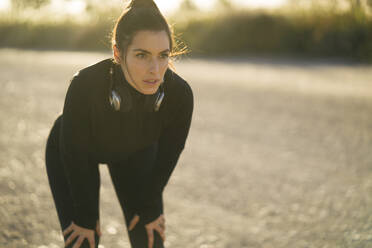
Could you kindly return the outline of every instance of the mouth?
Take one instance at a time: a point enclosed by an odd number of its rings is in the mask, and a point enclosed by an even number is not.
[[[154,85],[160,81],[158,80],[146,80],[142,81],[145,82],[147,84]]]

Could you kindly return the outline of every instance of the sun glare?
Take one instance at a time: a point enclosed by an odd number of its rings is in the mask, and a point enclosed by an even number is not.
[[[275,8],[281,6],[287,2],[287,0],[235,0],[231,0],[232,2],[233,3],[237,5],[241,5],[252,8]],[[183,0],[171,0],[173,1],[165,0],[155,0],[155,1],[161,10],[167,13],[171,12],[176,9],[182,1]],[[215,4],[217,0],[205,0],[201,1],[195,0],[193,2],[199,7],[202,9],[207,9],[211,8]]]
[[[65,10],[63,11],[69,14],[79,14],[83,12],[86,7],[86,2],[82,0],[72,0],[68,1],[60,0],[52,0],[51,3],[51,9],[54,9]]]
[[[78,14],[82,12],[86,6],[86,2],[82,0],[51,0],[51,9],[62,9],[71,14]],[[231,0],[233,4],[245,6],[251,8],[275,8],[284,4],[288,1],[286,0]],[[170,13],[178,8],[180,4],[183,0],[155,0],[155,1],[163,13]],[[215,4],[217,0],[205,0],[201,1],[196,0],[192,1],[201,9],[207,9],[211,8]],[[10,0],[0,0],[0,9],[5,10],[10,8]]]
[[[235,1],[241,4],[243,4],[249,7],[254,7],[258,8],[262,7],[267,8],[273,8],[281,6],[287,2],[286,0],[264,0],[266,1],[258,0],[246,0],[242,1]]]
[[[0,0],[0,10],[3,9],[9,9],[10,7],[10,0]]]

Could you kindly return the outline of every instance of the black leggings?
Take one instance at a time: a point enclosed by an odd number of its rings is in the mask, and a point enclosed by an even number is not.
[[[119,163],[111,164],[107,164],[109,171],[124,217],[129,238],[132,248],[148,248],[148,238],[144,223],[140,220],[132,231],[128,231],[129,224],[135,214],[135,210],[131,205],[136,196],[136,191],[146,173],[150,173],[151,167],[148,166],[156,156],[156,148],[152,145],[131,155],[128,159]],[[63,165],[60,160],[58,140],[59,136],[59,121],[56,121],[51,130],[47,141],[45,155],[46,169],[50,186],[62,231],[68,227],[71,223],[74,210],[67,181],[65,175]],[[154,248],[163,248],[164,246],[161,238],[158,232],[154,230]],[[86,238],[80,247],[83,248],[89,248],[89,244]],[[95,247],[98,247],[99,241],[99,237],[95,231]],[[68,235],[64,237],[66,242]],[[73,243],[67,247],[73,247]]]

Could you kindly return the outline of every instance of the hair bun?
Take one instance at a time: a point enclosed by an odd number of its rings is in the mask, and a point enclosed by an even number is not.
[[[144,7],[149,8],[156,8],[154,9],[159,10],[156,4],[153,0],[131,0],[130,4],[129,5],[130,8]]]

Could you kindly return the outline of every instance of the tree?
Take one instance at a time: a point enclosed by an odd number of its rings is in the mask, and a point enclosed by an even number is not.
[[[221,7],[230,8],[232,7],[232,4],[230,0],[218,0],[217,3],[217,4],[221,6]]]
[[[360,9],[361,7],[361,0],[350,0],[351,5],[352,9]]]
[[[182,11],[194,11],[198,10],[197,6],[195,4],[192,0],[183,0],[180,5],[179,10]]]
[[[217,0],[215,7],[218,9],[227,10],[231,10],[233,7],[233,5],[230,0]]]
[[[32,8],[37,9],[41,7],[50,3],[50,0],[11,0],[11,5],[12,9],[19,9]]]

